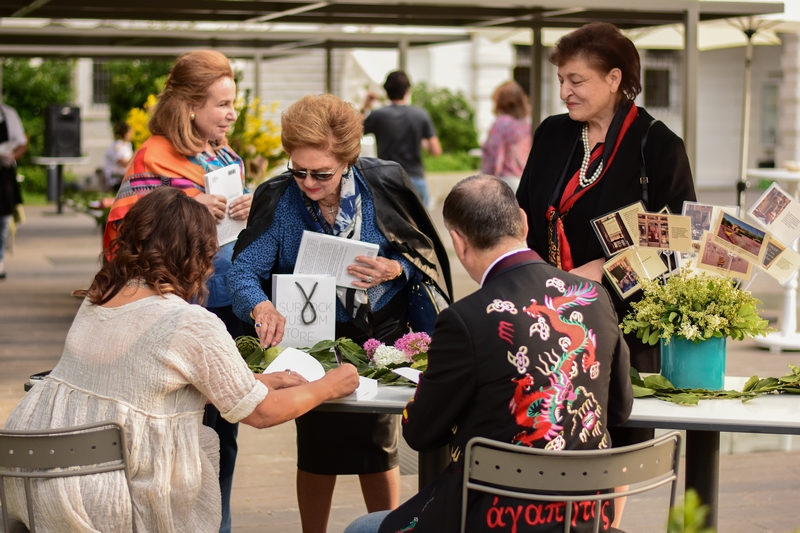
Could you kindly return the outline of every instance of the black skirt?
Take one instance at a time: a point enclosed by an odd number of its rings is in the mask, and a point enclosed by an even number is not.
[[[371,414],[312,411],[296,419],[297,435],[298,470],[321,475],[369,474],[388,471],[398,466],[398,441],[400,433],[400,415]],[[347,337],[360,344],[373,337],[389,345],[408,332],[407,317],[408,300],[405,287],[383,307],[374,313],[375,328],[372,335],[367,335],[351,323],[337,323],[336,337]]]

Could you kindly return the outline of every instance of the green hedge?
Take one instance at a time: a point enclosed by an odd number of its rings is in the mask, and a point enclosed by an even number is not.
[[[437,158],[423,152],[423,162],[426,172],[430,173],[441,172],[464,171],[478,170],[480,167],[480,158],[470,155],[468,152],[463,151],[459,152],[454,152],[444,153]]]

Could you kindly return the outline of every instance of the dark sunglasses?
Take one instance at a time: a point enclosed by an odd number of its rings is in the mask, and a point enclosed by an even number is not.
[[[287,163],[287,168],[293,177],[301,181],[310,175],[314,180],[321,181],[328,181],[332,179],[338,171],[342,164],[341,162],[333,172],[320,172],[304,170],[296,170],[291,168],[291,162]]]

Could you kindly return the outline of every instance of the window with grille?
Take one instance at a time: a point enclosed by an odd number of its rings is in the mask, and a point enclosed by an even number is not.
[[[92,104],[109,104],[110,74],[105,61],[99,60],[95,60],[93,63],[93,79]]]
[[[659,68],[646,68],[644,71],[644,104],[646,108],[669,108],[671,104],[670,93],[670,70]]]

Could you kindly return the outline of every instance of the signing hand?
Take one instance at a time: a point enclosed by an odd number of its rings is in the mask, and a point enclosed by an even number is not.
[[[249,192],[232,201],[228,210],[230,217],[235,220],[246,220],[248,219],[253,197]]]
[[[254,377],[259,381],[265,384],[269,390],[277,390],[296,386],[304,384],[309,382],[305,378],[296,372],[288,370],[283,372],[277,372],[266,374],[254,374]]]
[[[285,325],[285,319],[281,313],[276,310],[272,303],[268,301],[264,301],[255,306],[252,312],[255,323],[255,328],[259,338],[262,347],[277,346],[283,338]]]
[[[217,221],[218,222],[224,219],[226,211],[226,198],[221,195],[215,195],[204,193],[202,193],[194,197],[195,200],[205,205]]]
[[[358,256],[354,258],[358,263],[348,266],[348,273],[362,280],[351,283],[356,287],[363,289],[374,287],[381,283],[394,279],[402,273],[402,266],[398,261],[389,259],[382,257],[371,258],[366,256]]]
[[[355,366],[351,364],[343,364],[327,372],[320,381],[325,381],[330,388],[332,399],[340,398],[348,395],[355,391],[359,384],[359,377],[358,372]]]

